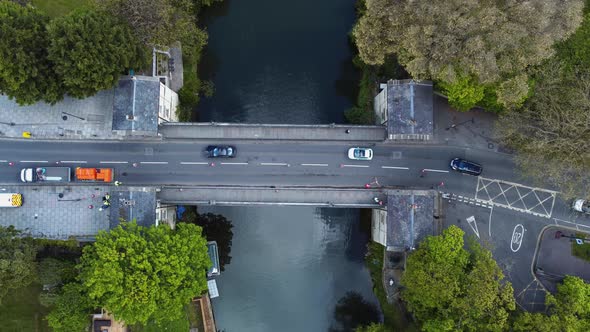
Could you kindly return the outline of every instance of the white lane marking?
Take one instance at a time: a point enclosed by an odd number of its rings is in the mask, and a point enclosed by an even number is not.
[[[513,252],[517,252],[520,248],[521,247],[524,234],[525,230],[523,225],[521,224],[517,224],[514,228],[511,241],[510,247]],[[515,249],[514,245],[517,245],[516,249]]]
[[[48,163],[48,161],[36,161],[24,160],[19,162],[26,163]]]
[[[430,169],[429,169],[423,169],[424,171],[429,172],[434,172],[445,173],[449,173],[449,171],[447,170]]]
[[[208,162],[180,162],[180,164],[187,165],[208,165]]]
[[[352,167],[363,168],[367,168],[371,166],[365,165],[350,165],[344,164],[340,166],[343,167]]]
[[[67,160],[63,161],[60,161],[60,163],[71,163],[84,164],[88,162],[86,161],[74,161]]]
[[[0,160],[0,162],[9,162],[6,160]]]
[[[404,167],[388,166],[381,166],[381,168],[386,169],[396,169],[405,170],[409,170],[409,168],[408,167]]]
[[[301,164],[301,166],[313,166],[322,167],[326,167],[329,165],[327,164]]]
[[[168,164],[168,162],[161,162],[151,161],[147,161],[145,162],[140,162],[140,164]]]
[[[489,228],[488,232],[490,237],[491,237],[491,227],[492,219],[493,207],[494,206],[490,207],[490,213],[488,227],[489,225],[488,229]]]
[[[98,163],[103,164],[126,164],[129,162],[125,161],[101,161]]]
[[[246,162],[222,162],[221,165],[248,165],[248,163]]]
[[[471,216],[467,218],[466,219],[469,225],[472,229],[478,238],[480,238],[479,232],[478,229],[475,218],[474,216]]]
[[[262,163],[259,165],[268,166],[286,166],[289,164],[285,163]]]

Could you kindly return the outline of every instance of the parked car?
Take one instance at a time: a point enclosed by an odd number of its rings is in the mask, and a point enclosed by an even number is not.
[[[224,158],[232,158],[236,157],[237,151],[235,147],[233,146],[207,146],[206,151],[208,155],[209,158],[215,158],[219,157]]]
[[[459,158],[455,158],[451,160],[450,165],[451,169],[455,170],[459,172],[468,174],[476,176],[479,176],[482,172],[482,166],[474,162],[469,161]]]
[[[350,148],[348,151],[348,158],[354,160],[372,160],[373,156],[373,152],[371,148],[355,147],[357,148]]]
[[[584,199],[575,199],[572,205],[573,210],[583,213],[588,214],[590,214],[590,202]]]

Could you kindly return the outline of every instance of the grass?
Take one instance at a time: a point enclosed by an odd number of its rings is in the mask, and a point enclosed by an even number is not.
[[[49,332],[51,331],[44,318],[50,310],[39,303],[39,295],[42,287],[38,284],[32,284],[27,287],[10,291],[0,306],[0,330],[4,332]]]
[[[580,245],[578,244],[574,241],[572,241],[572,254],[577,257],[585,260],[589,262],[590,262],[590,244],[587,239],[584,244]],[[576,233],[576,238],[586,239],[586,235],[582,233]]]
[[[368,252],[365,258],[366,265],[369,269],[373,285],[373,290],[379,301],[384,317],[384,325],[388,331],[418,331],[418,328],[412,323],[409,324],[403,319],[402,314],[397,308],[397,307],[388,303],[384,287],[382,281],[382,275],[384,251],[384,246],[381,245],[375,242],[370,242],[368,246]]]
[[[185,306],[184,315],[180,318],[176,320],[168,322],[163,326],[159,326],[154,324],[142,325],[137,324],[130,327],[133,332],[162,332],[166,331],[171,332],[187,332],[191,328],[197,327],[199,331],[204,331],[203,324],[198,303],[191,302],[191,303]]]
[[[93,0],[32,0],[32,3],[35,7],[44,12],[52,18],[59,17],[67,14],[75,9],[88,8],[92,7]]]
[[[186,308],[187,313],[189,322],[191,328],[197,328],[199,332],[200,331],[204,331],[204,326],[202,317],[201,312],[200,302],[196,301],[191,301],[191,302]]]

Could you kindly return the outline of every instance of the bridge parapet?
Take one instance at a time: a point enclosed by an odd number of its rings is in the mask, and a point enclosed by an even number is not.
[[[279,124],[253,124],[219,123],[214,122],[206,123],[164,123],[159,126],[159,134],[166,139],[204,139],[213,140],[217,139],[238,140],[250,139],[253,140],[283,140],[306,141],[356,141],[381,142],[385,140],[387,135],[386,127],[378,125],[373,126],[343,125],[330,124],[326,125],[301,125]]]

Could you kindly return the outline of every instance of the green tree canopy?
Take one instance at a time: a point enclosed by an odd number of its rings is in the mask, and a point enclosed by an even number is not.
[[[148,320],[162,326],[164,322],[179,318],[183,311],[183,306],[207,289],[205,273],[211,264],[207,251],[206,241],[201,235],[201,228],[191,224],[179,223],[175,231],[164,225],[146,228],[131,222],[123,224],[107,233],[101,232],[92,246],[85,247],[80,265],[80,279],[88,290],[89,296],[99,305],[113,313],[115,317],[131,325],[137,323],[145,324]]]
[[[82,285],[77,283],[69,283],[64,286],[61,293],[57,298],[54,306],[47,317],[48,324],[54,332],[84,332],[90,324],[90,314],[93,308],[93,304],[87,294],[85,293]]]
[[[503,143],[518,151],[516,159],[524,175],[531,177],[540,184],[556,186],[567,198],[590,193],[590,181],[586,173],[590,167],[590,121],[590,77],[588,73],[575,76],[562,70],[558,59],[554,59],[544,66],[542,71],[538,74],[533,96],[527,101],[522,109],[503,114],[496,126],[496,130]]]
[[[466,77],[475,79],[472,85],[484,85],[497,87],[498,102],[506,107],[512,107],[523,101],[528,93],[526,68],[539,64],[553,54],[552,45],[572,34],[582,21],[583,0],[579,0],[483,1],[460,0],[442,1],[420,0],[367,0],[367,10],[353,30],[361,58],[368,64],[383,64],[386,55],[394,53],[412,76],[419,79],[431,79],[451,85],[455,85]],[[472,105],[462,104],[462,108],[469,108],[475,104],[471,98]]]
[[[27,286],[37,278],[37,266],[35,260],[37,249],[34,245],[31,238],[27,237],[21,237],[20,232],[16,230],[11,226],[6,228],[0,226],[0,302],[6,295],[8,290],[20,288]]]
[[[558,292],[554,295],[548,294],[546,298],[546,304],[549,309],[548,314],[540,313],[521,313],[516,320],[513,327],[513,331],[518,332],[538,331],[541,332],[556,332],[560,331],[569,332],[581,332],[590,331],[590,284],[584,282],[581,278],[570,276],[566,276],[562,284],[558,285]]]
[[[53,70],[53,65],[48,59],[47,49],[49,42],[46,27],[49,21],[48,17],[30,6],[24,6],[5,0],[0,2],[0,92],[14,99],[21,105],[30,104],[43,100],[49,103],[54,103],[63,98],[63,89],[59,82],[59,78]]]
[[[363,327],[359,327],[354,331],[357,332],[394,332],[389,330],[382,324],[372,323],[371,324]]]
[[[483,248],[476,241],[470,241],[469,250],[464,249],[463,231],[455,226],[451,226],[440,236],[432,236],[425,239],[417,250],[408,257],[407,267],[401,281],[403,287],[402,298],[407,302],[408,308],[422,324],[423,331],[500,331],[507,328],[509,312],[516,309],[511,283],[502,281],[504,276],[492,257],[491,252]]]
[[[145,60],[145,52],[136,38],[131,32],[128,26],[105,12],[83,10],[85,11],[75,11],[68,15],[52,20],[48,26],[50,45],[48,49],[49,58],[55,65],[55,71],[62,77],[62,82],[69,95],[79,98],[88,97],[101,90],[112,88],[117,82],[120,76],[128,69],[141,67]]]

